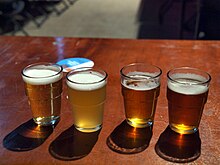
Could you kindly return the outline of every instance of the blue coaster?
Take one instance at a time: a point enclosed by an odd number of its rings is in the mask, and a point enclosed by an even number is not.
[[[68,72],[75,69],[85,67],[92,67],[94,66],[94,62],[86,58],[69,58],[67,59],[63,59],[57,62],[57,64],[62,66],[63,67],[63,71],[66,72]]]

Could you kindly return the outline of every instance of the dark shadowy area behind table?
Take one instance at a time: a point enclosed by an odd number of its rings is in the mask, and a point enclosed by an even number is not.
[[[220,32],[219,34],[220,26],[220,0],[142,0],[140,6],[138,15],[138,19],[140,26],[138,36],[138,38],[143,39],[149,38],[154,39],[209,39],[213,39],[217,40],[220,39]]]

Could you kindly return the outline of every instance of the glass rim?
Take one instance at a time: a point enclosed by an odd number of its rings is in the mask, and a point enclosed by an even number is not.
[[[189,85],[199,85],[208,84],[211,80],[211,75],[207,72],[197,68],[189,67],[180,67],[172,69],[167,72],[167,78],[170,80],[179,84],[187,84],[183,82],[181,82],[170,77],[170,72],[177,70],[182,70],[180,69],[189,70],[194,70],[202,73],[207,75],[208,79],[207,80],[202,82],[197,82]],[[204,77],[206,79],[203,75],[202,77]]]
[[[27,65],[25,68],[23,68],[21,72],[22,76],[33,79],[46,78],[53,77],[59,75],[61,72],[62,74],[63,68],[63,67],[55,63],[43,62],[38,62],[40,63],[35,63]],[[56,67],[61,69],[56,73],[49,76],[44,76],[40,77],[42,76],[39,77],[29,76],[24,73],[25,70],[29,69],[34,66],[41,66],[39,65],[50,66],[56,66]]]
[[[82,68],[78,68],[71,71],[67,73],[66,78],[67,81],[71,83],[83,85],[94,84],[100,83],[106,80],[108,76],[107,72],[103,70],[98,68],[88,67],[80,67]],[[78,73],[83,72],[86,71],[94,71],[102,74],[103,73],[104,73],[104,77],[100,80],[98,81],[90,82],[88,83],[89,82],[84,83],[86,82],[77,82],[69,79],[68,77],[73,73]]]
[[[158,74],[155,76],[151,76],[153,77],[148,78],[148,81],[150,79],[154,79],[160,77],[160,76],[162,73],[162,69],[155,65],[144,63],[133,63],[129,64],[121,68],[120,73],[121,75],[129,79],[136,79],[133,77],[128,76],[123,73],[123,70],[129,67],[137,65],[137,66],[139,65],[142,66],[140,65],[145,66],[150,66],[155,68],[158,69]],[[143,79],[138,78],[138,80],[147,80],[143,78]]]

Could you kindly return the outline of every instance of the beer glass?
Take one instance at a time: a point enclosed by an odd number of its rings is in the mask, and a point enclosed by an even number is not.
[[[55,64],[49,63],[35,63],[37,64],[32,64],[26,67],[22,70],[22,77],[25,84],[26,95],[28,96],[29,103],[32,111],[33,117],[34,122],[38,124],[39,125],[44,125],[42,126],[50,125],[54,124],[59,121],[60,117],[61,102],[62,86],[62,77],[63,73],[62,72],[63,68],[60,66]]]
[[[185,67],[181,67],[183,68],[178,68],[171,70],[167,73],[167,97],[168,101],[169,121],[169,125],[171,129],[178,133],[183,134],[190,134],[196,132],[198,128],[201,118],[203,111],[204,106],[207,100],[207,99],[211,77],[208,73],[195,68]]]
[[[107,78],[107,74],[105,71],[97,69],[91,68],[79,68],[81,69],[76,69],[68,73],[66,77],[67,79],[68,94],[68,98],[72,108],[74,125],[76,129],[82,132],[94,132],[100,129],[101,129],[102,125],[104,108],[104,103],[106,99],[106,90]]]
[[[121,85],[122,93],[124,101],[124,105],[126,118],[128,124],[134,127],[143,128],[152,125],[154,120],[154,116],[159,95],[160,91],[160,75],[162,74],[162,70],[156,66],[150,65],[151,64],[138,63],[134,63],[124,67],[120,70],[121,80]]]

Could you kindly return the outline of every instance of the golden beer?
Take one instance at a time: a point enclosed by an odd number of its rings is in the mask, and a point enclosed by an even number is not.
[[[78,72],[76,71],[71,72],[67,75],[68,97],[72,108],[73,114],[73,118],[75,127],[80,131],[85,132],[92,132],[96,131],[100,129],[102,125],[104,109],[104,103],[106,99],[106,91],[107,75],[106,73],[101,71],[97,71],[93,69],[88,69],[90,70],[82,70]]]
[[[50,64],[34,64],[25,68],[22,72],[22,76],[25,83],[25,86],[26,94],[28,97],[29,103],[32,111],[33,117],[33,119],[37,124],[42,125],[49,125],[54,124],[59,120],[60,116],[61,103],[62,85],[62,67],[56,65]]]
[[[168,101],[169,119],[169,125],[171,129],[179,133],[184,134],[188,134],[196,132],[198,130],[199,124],[201,120],[202,115],[205,104],[207,101],[209,85],[209,75],[208,78],[206,78],[200,75],[193,73],[191,74],[189,69],[188,74],[187,72],[183,73],[178,73],[173,74],[169,72],[170,76],[168,79],[167,96]]]
[[[155,112],[156,110],[157,101],[160,93],[160,78],[161,70],[158,68],[154,66],[145,64],[137,63],[138,64],[133,64],[126,66],[125,67],[121,69],[121,85],[122,93],[124,101],[125,114],[126,118],[128,124],[134,127],[142,128],[145,127],[150,126],[153,124]]]
[[[153,88],[149,88],[147,82],[144,86],[143,82],[133,81],[134,82],[130,81],[123,84],[122,85],[122,93],[124,100],[124,105],[126,118],[128,123],[133,126],[136,127],[146,127],[146,125],[152,125],[156,108],[157,102],[157,100],[159,96],[160,91],[160,87],[156,83]],[[135,84],[136,85],[131,85],[131,84]]]

